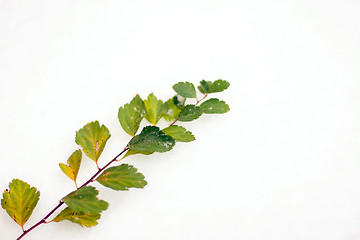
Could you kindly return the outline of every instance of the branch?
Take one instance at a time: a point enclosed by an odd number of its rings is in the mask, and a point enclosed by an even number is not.
[[[16,239],[18,240],[22,239],[25,235],[40,225],[44,223],[46,223],[47,218],[48,218],[58,209],[64,204],[64,202],[60,200],[58,205],[51,210],[44,218],[37,223],[35,224],[27,230],[23,231],[23,233]],[[98,169],[98,171],[87,181],[79,188],[77,189],[79,189],[85,186],[94,181],[95,178],[104,170],[115,161],[117,161],[117,158],[120,156],[130,148],[126,147],[125,147],[123,151],[122,151],[115,157],[103,167]]]

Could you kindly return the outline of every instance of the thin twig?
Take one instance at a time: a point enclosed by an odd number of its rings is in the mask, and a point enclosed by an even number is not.
[[[202,97],[199,101],[198,99],[196,103],[195,106],[197,105],[207,97],[208,95],[206,92],[203,97],[203,99]]]

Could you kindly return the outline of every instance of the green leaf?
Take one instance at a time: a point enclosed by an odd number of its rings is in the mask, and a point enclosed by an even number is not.
[[[203,109],[204,113],[209,114],[219,114],[228,112],[230,109],[228,105],[223,101],[218,100],[220,99],[214,98],[212,98],[204,102],[200,105],[200,108]]]
[[[166,107],[163,102],[162,100],[158,100],[152,92],[150,95],[149,93],[147,100],[144,100],[144,102],[146,109],[146,113],[145,117],[147,121],[148,121],[154,125],[158,124],[157,123],[161,118],[165,112],[166,111]]]
[[[165,152],[171,150],[175,144],[175,140],[170,136],[167,135],[161,131],[158,127],[154,126],[146,126],[148,127],[144,127],[140,134],[132,138],[128,144],[129,149],[142,152]]]
[[[204,93],[209,93],[209,90],[212,83],[210,82],[212,81],[207,81],[204,80],[200,81],[200,86],[198,86],[198,89],[201,93],[206,94]]]
[[[100,128],[100,125],[98,121],[94,121],[96,122],[91,122],[86,125],[76,133],[76,135],[75,142],[82,147],[84,152],[89,158],[93,160],[97,163],[98,160],[105,146],[107,141],[110,137],[111,136],[108,129],[103,124]]]
[[[140,123],[146,114],[146,109],[143,100],[138,96],[140,95],[136,95],[131,101],[129,104],[125,104],[124,107],[120,107],[119,110],[118,114],[118,118],[122,127],[125,132],[134,137],[140,125]]]
[[[59,165],[62,171],[71,179],[75,182],[76,182],[77,177],[81,162],[82,158],[82,154],[81,150],[76,150],[76,151],[72,153],[72,154],[68,159],[67,161],[68,165],[61,163],[59,163]]]
[[[39,200],[40,192],[34,187],[32,187],[27,183],[18,179],[13,179],[9,184],[9,190],[5,190],[1,202],[2,206],[13,220],[19,224],[22,228],[31,215]]]
[[[215,81],[211,84],[210,88],[210,92],[213,93],[217,92],[221,92],[227,89],[230,85],[230,83],[224,80],[220,79]]]
[[[182,109],[183,108],[185,104],[186,98],[183,97],[179,95],[175,95],[172,100],[173,100],[173,103],[180,109]]]
[[[174,141],[183,142],[189,142],[195,140],[195,138],[190,131],[186,131],[186,130],[184,127],[176,125],[172,125],[162,130],[164,133],[170,136],[176,140]]]
[[[67,207],[58,214],[52,221],[55,222],[59,222],[64,220],[68,220],[81,226],[90,227],[94,226],[98,224],[97,220],[102,216],[98,213],[88,213],[88,214],[81,212],[76,212]]]
[[[189,82],[180,82],[174,85],[173,84],[173,89],[181,96],[185,97],[186,98],[196,98],[196,92],[195,88],[193,84]]]
[[[178,116],[181,111],[181,109],[176,105],[174,103],[173,99],[169,99],[165,104],[166,110],[163,116],[165,120],[170,122],[171,121],[175,120]]]
[[[123,160],[126,156],[127,157],[131,155],[140,154],[149,155],[154,153],[154,151],[136,151],[132,149],[129,149],[126,153],[122,158]]]
[[[130,188],[143,188],[147,183],[144,179],[144,178],[143,174],[139,173],[136,168],[130,165],[126,164],[121,164],[123,165],[108,168],[108,169],[103,172],[96,180],[101,184],[106,187],[113,188],[111,189],[118,190],[127,190]]]
[[[201,82],[200,80],[200,86],[198,86],[199,91],[204,94],[209,93],[221,92],[227,89],[230,85],[230,83],[224,80],[220,79],[219,79],[215,81],[214,82],[202,80]]]
[[[179,121],[190,121],[194,120],[198,118],[203,114],[203,110],[199,107],[194,105],[189,105],[191,104],[187,105],[186,105],[183,110],[179,113],[178,118]]]
[[[80,213],[91,214],[89,213],[97,214],[101,212],[102,211],[107,209],[109,204],[105,201],[97,199],[98,191],[93,187],[89,186],[85,186],[81,188],[80,188],[75,191],[72,192],[63,198],[62,201],[66,203],[70,209],[76,212],[76,213]]]

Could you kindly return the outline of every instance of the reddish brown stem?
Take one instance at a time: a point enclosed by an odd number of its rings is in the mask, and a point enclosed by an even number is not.
[[[55,207],[41,220],[28,229],[23,231],[23,233],[16,239],[18,240],[22,239],[25,235],[40,225],[44,223],[46,223],[47,218],[48,218],[58,209],[64,204],[64,202],[60,200],[58,205]],[[94,181],[97,176],[111,164],[115,161],[116,161],[118,157],[128,150],[128,147],[127,147],[115,157],[103,167],[102,168],[98,168],[98,171],[87,181],[79,188],[77,189],[79,189],[87,185],[93,181]]]
[[[196,106],[197,105],[207,97],[208,95],[209,94],[205,93],[202,99],[198,100],[197,98],[197,101],[195,105]]]

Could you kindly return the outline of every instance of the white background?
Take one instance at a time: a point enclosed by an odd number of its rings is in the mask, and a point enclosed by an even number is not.
[[[138,93],[145,98],[151,91],[164,101],[173,95],[172,85],[180,81],[189,81],[196,84],[201,80],[227,79],[231,84],[229,90],[214,96],[226,100],[232,111],[223,115],[204,116],[195,121],[182,124],[195,135],[197,140],[191,143],[179,143],[171,152],[149,156],[133,156],[125,160],[143,172],[149,183],[144,189],[118,193],[95,184],[100,190],[100,197],[108,201],[111,207],[103,213],[98,226],[84,229],[67,221],[43,225],[27,235],[26,239],[74,239],[171,240],[323,240],[360,240],[360,47],[360,2],[356,0],[328,1],[191,0],[175,1],[145,0],[121,1],[16,1],[0,0],[0,189],[6,189],[13,178],[25,180],[40,190],[41,198],[25,228],[29,228],[47,214],[65,194],[73,190],[73,184],[59,169],[58,162],[65,162],[69,155],[78,148],[74,141],[75,132],[88,122],[98,120],[109,128],[112,134],[99,163],[103,165],[124,148],[130,137],[123,132],[117,119],[118,108],[129,101]],[[22,233],[19,226],[10,219],[5,211],[0,211],[0,240],[14,239]],[[79,183],[86,181],[96,170],[92,160],[85,158],[79,174]]]

